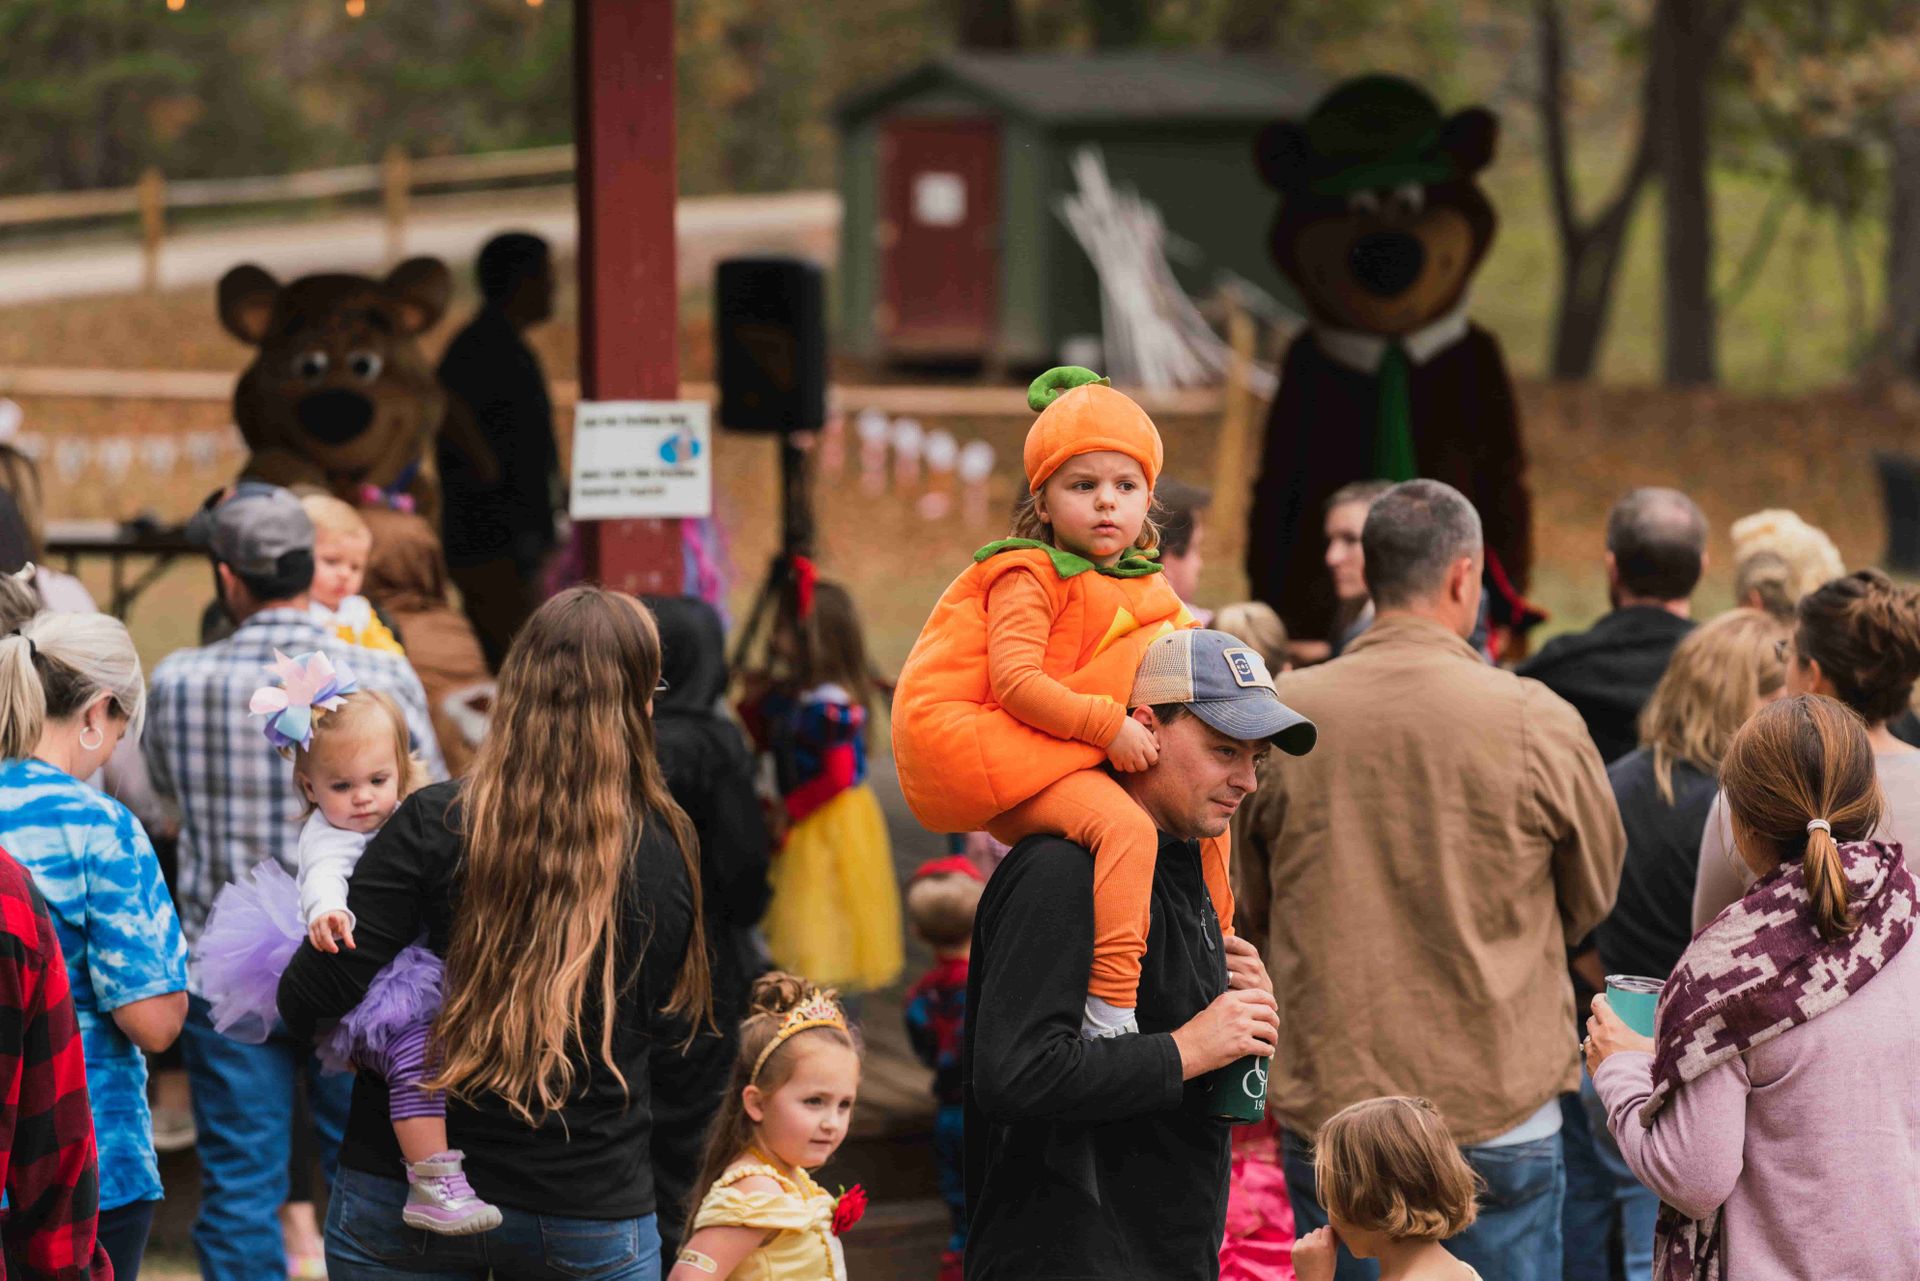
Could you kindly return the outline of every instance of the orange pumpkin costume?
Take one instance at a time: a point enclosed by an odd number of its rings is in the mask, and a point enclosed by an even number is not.
[[[903,791],[918,820],[932,831],[987,830],[1007,844],[1037,833],[1057,834],[1090,848],[1095,858],[1095,950],[1089,992],[1115,1006],[1130,1010],[1135,1003],[1158,838],[1153,822],[1102,767],[1123,719],[1141,656],[1154,637],[1196,624],[1149,555],[1130,549],[1113,566],[1101,567],[1073,553],[1028,539],[1008,539],[984,547],[938,602],[899,677],[893,708],[894,754]],[[1151,487],[1163,460],[1158,433],[1140,407],[1102,381],[1074,387],[1048,404],[1030,432],[1024,456],[1030,487],[1036,492],[1062,463],[1079,454],[1111,449],[1139,462]],[[1225,837],[1206,842],[1203,859],[1208,887],[1224,929],[1233,920]]]

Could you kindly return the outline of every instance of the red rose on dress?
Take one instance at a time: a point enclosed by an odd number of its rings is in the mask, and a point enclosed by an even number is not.
[[[867,1206],[868,1197],[862,1185],[856,1185],[844,1190],[836,1200],[831,1225],[834,1234],[841,1235],[860,1221]]]

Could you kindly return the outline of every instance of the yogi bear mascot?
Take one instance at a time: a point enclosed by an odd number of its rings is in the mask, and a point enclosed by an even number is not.
[[[1493,114],[1476,106],[1447,117],[1424,90],[1402,79],[1376,74],[1336,87],[1303,121],[1280,120],[1262,132],[1256,150],[1261,174],[1281,197],[1269,247],[1280,269],[1305,302],[1310,325],[1290,346],[1270,413],[1251,507],[1247,566],[1253,595],[1274,605],[1296,639],[1327,639],[1335,610],[1322,526],[1329,497],[1352,481],[1433,478],[1455,486],[1476,506],[1485,527],[1489,613],[1496,630],[1526,623],[1524,591],[1530,566],[1530,505],[1514,395],[1499,342],[1468,318],[1468,288],[1494,237],[1496,216],[1476,177],[1493,157],[1498,128]]]

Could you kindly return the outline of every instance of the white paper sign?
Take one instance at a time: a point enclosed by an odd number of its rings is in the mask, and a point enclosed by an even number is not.
[[[712,514],[710,405],[703,401],[582,401],[576,406],[569,513],[573,520],[704,517]]]
[[[912,191],[914,219],[920,224],[938,227],[957,227],[965,221],[966,207],[966,184],[959,174],[947,172],[924,172],[914,176]]]

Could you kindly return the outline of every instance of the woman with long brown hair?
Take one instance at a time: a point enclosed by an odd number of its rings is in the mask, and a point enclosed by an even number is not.
[[[1909,707],[1920,670],[1920,590],[1896,584],[1878,569],[1866,569],[1830,581],[1799,599],[1791,637],[1784,648],[1787,694],[1821,694],[1843,703],[1865,722],[1876,773],[1887,803],[1876,838],[1920,849],[1920,752],[1894,735],[1889,724]],[[1752,876],[1736,853],[1725,798],[1717,800],[1704,832],[1697,874],[1692,924],[1698,930],[1742,894]]]
[[[1652,1039],[1632,1032],[1598,996],[1588,1025],[1587,1064],[1626,1164],[1661,1200],[1652,1274],[1660,1281],[1787,1281],[1804,1277],[1920,1277],[1920,1102],[1909,1067],[1920,1053],[1920,948],[1910,947],[1919,905],[1902,847],[1869,839],[1882,823],[1884,806],[1872,742],[1861,716],[1832,698],[1802,694],[1765,707],[1737,734],[1720,768],[1738,854],[1757,879],[1751,889],[1695,937],[1663,986]]]
[[[378,968],[421,934],[446,963],[446,989],[434,1041],[451,1134],[464,1148],[466,1174],[477,1191],[504,1211],[504,1224],[480,1237],[449,1239],[406,1229],[400,1217],[407,1194],[386,1114],[386,1084],[363,1073],[358,1079],[326,1228],[329,1274],[338,1281],[411,1275],[599,1278],[651,1281],[660,1275],[651,1161],[650,1055],[658,1041],[709,1020],[710,998],[694,835],[670,796],[656,759],[651,704],[662,667],[658,636],[649,611],[631,596],[582,586],[547,601],[523,627],[502,665],[493,723],[466,780],[429,787],[411,796],[365,852],[349,886],[357,948],[329,955],[304,947],[281,982],[280,1013],[297,1036],[355,1006]]]

